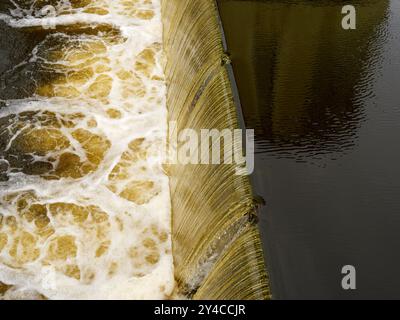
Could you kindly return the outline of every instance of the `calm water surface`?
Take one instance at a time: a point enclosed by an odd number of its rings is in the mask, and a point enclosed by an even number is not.
[[[345,31],[341,27],[343,1],[286,1],[282,0],[258,1],[219,0],[220,9],[247,127],[255,128],[257,143],[256,172],[253,177],[256,192],[265,198],[267,205],[262,212],[261,223],[275,298],[400,298],[400,187],[400,0],[376,0],[351,1],[356,6],[358,18],[357,31]],[[341,267],[349,263],[357,268],[357,291],[344,291],[341,287]]]

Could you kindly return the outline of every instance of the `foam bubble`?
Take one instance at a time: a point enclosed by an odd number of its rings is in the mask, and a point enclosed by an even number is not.
[[[30,7],[17,6],[7,14],[3,14],[0,18],[16,28],[46,26],[49,18],[56,27],[35,48],[23,63],[34,71],[35,92],[31,98],[7,101],[7,108],[0,109],[0,182],[2,186],[0,208],[0,288],[5,298],[96,299],[162,299],[171,294],[174,285],[171,243],[169,181],[162,168],[167,128],[166,88],[163,72],[162,31],[160,0],[66,1],[53,2],[56,13],[54,17],[44,17],[37,14],[50,1],[34,1]]]

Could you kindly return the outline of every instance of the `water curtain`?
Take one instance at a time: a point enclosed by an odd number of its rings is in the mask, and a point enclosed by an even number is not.
[[[271,297],[256,220],[256,206],[248,176],[236,175],[237,164],[216,166],[210,165],[175,165],[170,167],[171,181],[170,179],[173,216],[173,252],[175,263],[175,274],[180,292],[195,299],[265,299]],[[166,75],[168,88],[167,101],[170,121],[176,121],[178,132],[185,128],[200,129],[239,129],[238,114],[226,65],[227,61],[223,46],[222,33],[215,2],[211,0],[168,0],[163,2],[162,10],[164,29],[164,46],[167,58]]]

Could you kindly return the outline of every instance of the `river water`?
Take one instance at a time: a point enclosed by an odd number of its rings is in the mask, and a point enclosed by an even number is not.
[[[246,125],[256,130],[256,171],[253,176],[255,192],[265,198],[266,204],[261,213],[261,225],[268,266],[272,283],[272,292],[275,298],[344,298],[399,298],[400,240],[400,153],[399,148],[400,126],[400,0],[374,0],[352,1],[357,11],[357,30],[344,30],[341,26],[343,2],[339,1],[272,0],[268,1],[248,1],[220,0],[219,5],[239,92]],[[341,269],[345,265],[353,265],[356,269],[356,290],[343,290]]]
[[[157,0],[118,1],[98,0],[9,0],[0,3],[0,290],[0,297],[11,298],[92,299],[163,299],[170,295],[174,287],[174,278],[171,241],[171,220],[169,180],[162,167],[167,128],[166,87],[163,68],[165,59],[162,48],[161,2]]]

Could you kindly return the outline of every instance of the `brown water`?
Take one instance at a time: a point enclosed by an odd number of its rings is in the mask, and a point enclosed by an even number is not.
[[[165,60],[162,43],[161,0],[148,0],[11,0],[0,3],[0,235],[0,299],[42,298],[57,299],[164,299],[170,296],[175,286],[172,254],[171,217],[169,179],[162,165],[167,134],[166,84],[163,65]]]
[[[254,224],[254,203],[248,177],[236,175],[240,165],[218,166],[161,166],[161,153],[167,127],[167,105],[169,120],[176,122],[177,131],[186,128],[237,128],[236,110],[225,65],[220,65],[223,52],[219,24],[213,0],[165,0],[145,0],[3,0],[0,6],[0,298],[54,298],[58,299],[133,298],[167,298],[174,288],[194,299],[262,299],[270,296],[258,229]],[[42,15],[43,5],[52,5],[56,17]],[[171,210],[173,214],[171,238],[169,234]],[[53,22],[53,28],[44,28]]]
[[[377,0],[351,1],[358,11],[357,31],[346,31],[341,28],[341,1],[306,1],[302,0],[250,1],[220,0],[219,5],[247,127],[255,128],[257,142],[256,171],[253,177],[256,192],[264,197],[267,204],[261,215],[263,238],[272,280],[272,293],[277,298],[399,298],[400,278],[397,273],[400,268],[399,244],[400,214],[400,153],[398,145],[400,133],[400,0]],[[357,290],[347,292],[341,288],[341,268],[349,264],[355,266],[357,271]]]

